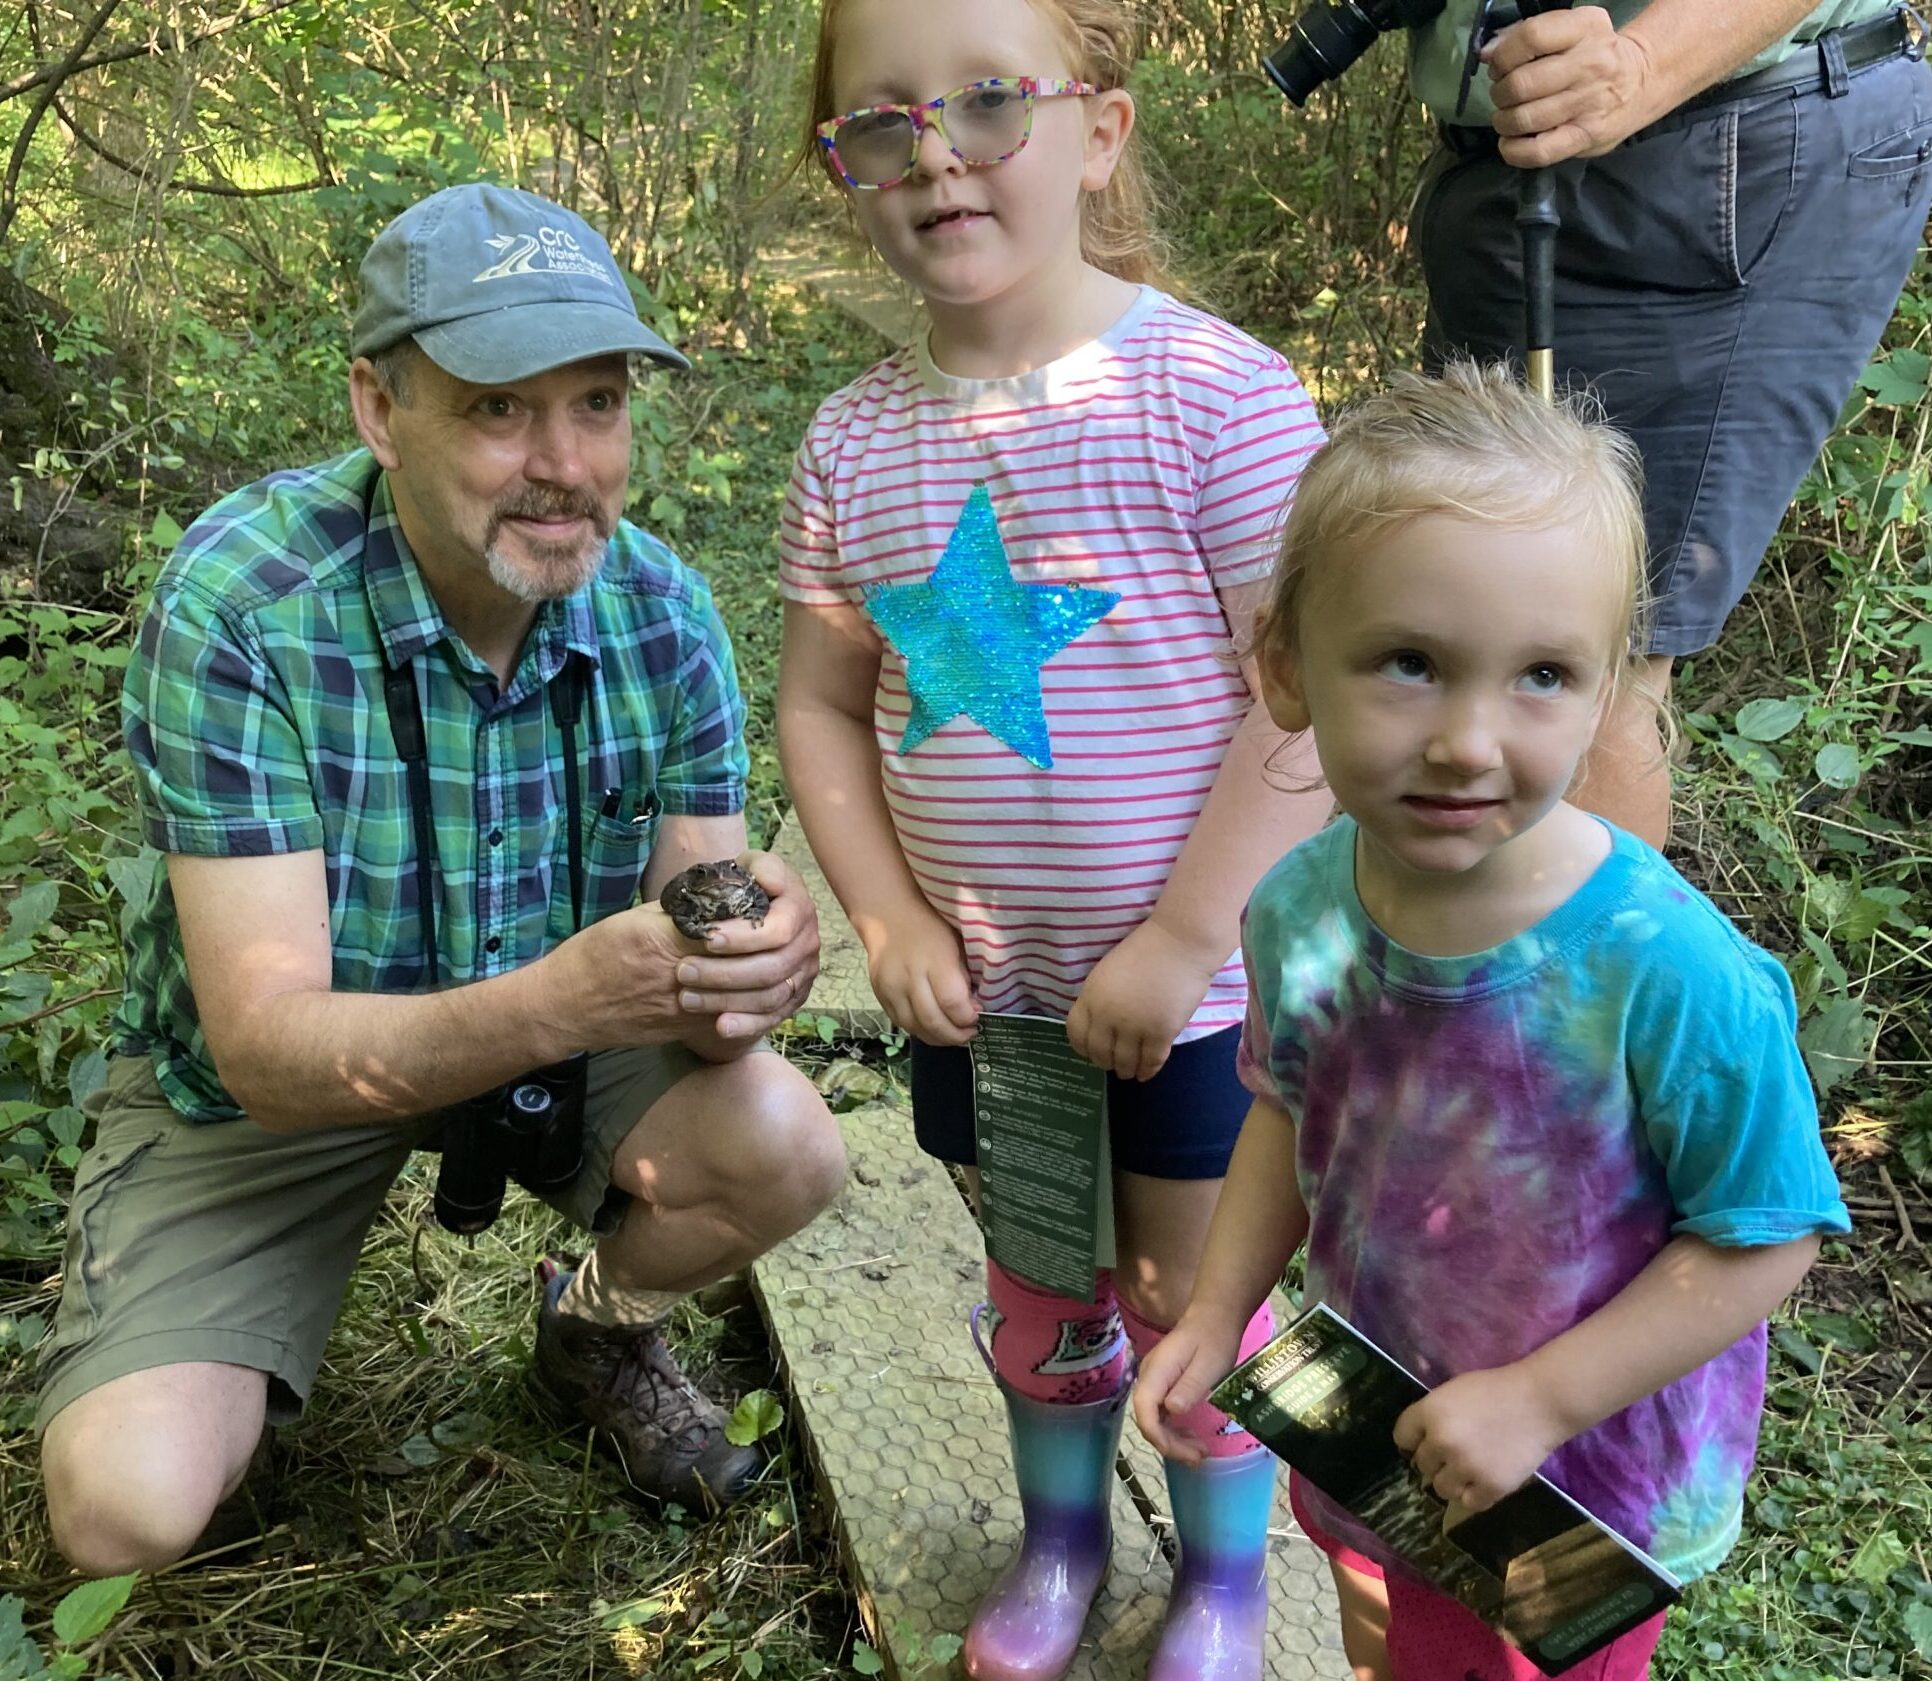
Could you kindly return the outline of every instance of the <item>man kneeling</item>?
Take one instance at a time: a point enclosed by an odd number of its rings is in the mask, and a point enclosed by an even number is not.
[[[687,865],[742,854],[747,760],[731,649],[703,580],[622,516],[630,471],[630,358],[686,365],[641,323],[605,242],[568,210],[521,192],[469,185],[435,194],[385,228],[364,260],[349,398],[364,450],[237,490],[195,523],[160,576],[127,677],[123,718],[146,834],[166,859],[129,929],[127,985],[93,1147],[74,1189],[60,1309],[42,1364],[43,1462],[55,1541],[92,1574],[160,1567],[188,1553],[245,1473],[265,1428],[302,1408],[366,1231],[413,1148],[445,1148],[439,1215],[460,1228],[487,1223],[495,1171],[522,1178],[598,1239],[580,1272],[551,1278],[539,1312],[534,1376],[562,1411],[593,1426],[641,1491],[695,1506],[732,1499],[755,1469],[755,1454],[726,1441],[722,1411],[684,1379],[658,1331],[672,1305],[802,1226],[837,1193],[845,1169],[837,1129],[809,1083],[759,1040],[801,1004],[817,971],[817,921],[797,875],[762,853],[746,860],[771,900],[761,921],[723,920],[704,941],[679,935],[655,897]]]

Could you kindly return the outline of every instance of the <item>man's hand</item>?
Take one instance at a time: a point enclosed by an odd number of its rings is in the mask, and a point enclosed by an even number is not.
[[[891,921],[877,924],[866,944],[871,983],[875,995],[896,1026],[924,1043],[935,1046],[964,1045],[975,1035],[979,1013],[957,932],[935,912],[927,908],[899,913]]]
[[[1526,1482],[1569,1434],[1534,1379],[1519,1364],[1468,1373],[1449,1380],[1400,1414],[1394,1429],[1395,1446],[1411,1459],[1427,1484],[1450,1505],[1449,1522],[1485,1510]]]
[[[818,972],[820,948],[816,909],[800,876],[779,858],[766,852],[746,852],[738,859],[769,896],[770,906],[758,927],[738,917],[715,925],[701,946],[672,931],[681,955],[676,965],[677,1003],[689,1025],[710,1034],[727,1046],[747,1046],[803,1007]],[[644,908],[663,915],[655,905]],[[693,1044],[704,1055],[704,1044]]]
[[[740,859],[770,896],[771,906],[759,928],[737,919],[717,925],[703,945],[682,937],[657,903],[651,902],[600,920],[561,944],[540,962],[554,973],[551,1008],[563,1029],[590,1051],[683,1040],[703,1054],[730,1056],[791,1015],[808,993],[818,967],[817,915],[803,883],[787,865],[765,853],[746,853]]]
[[[1125,938],[1091,971],[1067,1020],[1068,1039],[1078,1055],[1123,1079],[1148,1080],[1165,1064],[1175,1039],[1198,1008],[1226,953],[1216,958],[1177,938],[1151,919]]]
[[[1191,1305],[1175,1326],[1141,1362],[1133,1393],[1134,1416],[1144,1437],[1164,1456],[1193,1466],[1206,1457],[1200,1443],[1171,1429],[1168,1420],[1183,1416],[1200,1404],[1236,1364],[1246,1319],[1218,1315]]]
[[[1501,158],[1517,168],[1537,168],[1577,157],[1598,157],[1674,107],[1679,98],[1667,88],[1640,41],[1615,29],[1608,12],[1595,5],[1538,15],[1505,29],[1482,48],[1481,57],[1489,68]]]

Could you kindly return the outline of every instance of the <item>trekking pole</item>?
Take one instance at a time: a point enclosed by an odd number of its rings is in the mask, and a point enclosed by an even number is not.
[[[1553,165],[1524,171],[1519,184],[1516,218],[1520,241],[1524,308],[1524,344],[1526,384],[1547,401],[1554,401],[1555,259],[1560,220],[1556,199],[1556,172]],[[1545,12],[1568,9],[1573,0],[1518,0],[1519,17],[1525,18]]]

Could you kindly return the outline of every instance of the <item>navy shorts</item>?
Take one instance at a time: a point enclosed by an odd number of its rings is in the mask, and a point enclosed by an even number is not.
[[[1643,454],[1652,586],[1658,602],[1649,651],[1681,656],[1709,647],[1737,603],[1889,321],[1923,237],[1932,190],[1932,76],[1915,50],[1846,73],[1819,50],[1819,77],[1803,87],[1724,101],[1721,87],[1633,136],[1605,157],[1559,165],[1555,355],[1557,385],[1589,383]],[[1522,313],[1516,170],[1499,159],[1490,130],[1449,129],[1424,171],[1409,229],[1430,291],[1425,357],[1434,366],[1450,354],[1520,359]]]
[[[1175,1046],[1160,1071],[1146,1083],[1107,1075],[1107,1100],[1114,1168],[1160,1179],[1194,1180],[1222,1178],[1252,1098],[1235,1073],[1241,1028],[1231,1027]],[[976,1165],[976,1152],[970,1051],[964,1046],[935,1047],[911,1041],[911,1079],[915,1134],[921,1148],[941,1161],[964,1166]]]

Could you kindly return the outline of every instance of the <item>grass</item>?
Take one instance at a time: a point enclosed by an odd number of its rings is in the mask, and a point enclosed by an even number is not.
[[[850,1612],[843,1589],[822,1563],[827,1549],[793,1494],[794,1446],[782,1438],[756,1494],[716,1520],[676,1511],[649,1522],[605,1460],[588,1456],[581,1433],[558,1433],[524,1393],[535,1298],[531,1259],[573,1238],[547,1209],[521,1197],[473,1248],[432,1226],[428,1174],[419,1165],[397,1187],[370,1237],[306,1417],[282,1432],[274,1524],[253,1556],[147,1577],[89,1663],[125,1676],[283,1677],[328,1675],[675,1676],[707,1669],[706,1654],[758,1652],[765,1675],[804,1678],[834,1673],[822,1657],[847,1639]],[[36,1521],[30,1444],[16,1435],[0,1451],[6,1497],[5,1576],[41,1614],[73,1584]],[[736,1393],[773,1382],[773,1365],[746,1307],[712,1318],[688,1309],[679,1344],[689,1363]]]

